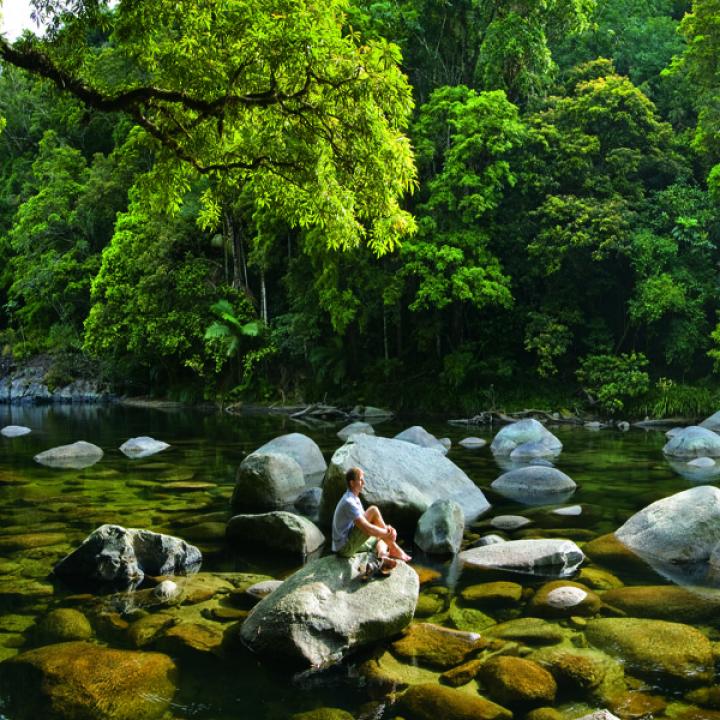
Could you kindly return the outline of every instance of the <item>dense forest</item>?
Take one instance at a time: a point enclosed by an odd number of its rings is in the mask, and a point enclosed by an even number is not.
[[[101,377],[118,392],[200,400],[328,400],[388,405],[398,409],[475,411],[492,406],[590,407],[603,414],[700,414],[720,407],[720,210],[720,0],[318,0],[144,1],[36,0],[36,11],[48,23],[45,37],[0,42],[0,117],[0,348],[18,364],[39,355],[51,359],[55,381],[82,373]]]

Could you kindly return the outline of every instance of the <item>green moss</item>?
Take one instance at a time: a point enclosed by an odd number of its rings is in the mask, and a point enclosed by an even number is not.
[[[520,707],[526,708],[542,705],[552,704],[555,700],[557,685],[552,675],[537,663],[523,658],[507,656],[496,656],[485,662],[479,671],[478,677],[491,697],[503,705],[511,708]]]
[[[481,697],[468,694],[452,688],[430,684],[424,684],[411,687],[399,700],[397,710],[408,720],[437,720],[441,718],[445,720],[511,720],[512,714],[509,710]]]

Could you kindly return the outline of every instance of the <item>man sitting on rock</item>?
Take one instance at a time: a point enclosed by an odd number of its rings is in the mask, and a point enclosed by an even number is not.
[[[381,572],[388,573],[395,567],[397,560],[408,561],[412,558],[397,544],[397,531],[385,522],[378,507],[372,506],[364,510],[359,496],[365,484],[363,469],[353,466],[346,473],[347,490],[338,502],[333,516],[332,539],[332,549],[341,556],[349,558],[358,553],[375,551],[380,563],[379,568]],[[373,573],[370,568],[365,574]]]

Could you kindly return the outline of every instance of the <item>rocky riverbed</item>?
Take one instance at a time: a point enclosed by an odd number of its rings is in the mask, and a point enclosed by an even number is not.
[[[80,438],[61,431],[53,416],[13,416],[13,423],[32,432],[0,439],[4,454],[0,474],[0,659],[0,697],[8,720],[30,717],[87,718],[345,718],[516,718],[531,720],[575,720],[582,717],[714,719],[720,712],[715,674],[720,612],[714,528],[720,492],[710,485],[692,485],[663,459],[664,436],[613,432],[600,454],[586,431],[556,432],[559,445],[545,436],[518,444],[539,443],[536,465],[509,468],[504,454],[493,455],[491,434],[485,447],[458,445],[465,436],[451,428],[451,449],[420,445],[396,446],[402,425],[380,425],[352,451],[327,431],[299,441],[308,452],[289,452],[287,441],[265,444],[298,428],[266,420],[254,434],[211,417],[153,415],[146,410],[106,410],[83,428],[83,436],[104,454],[84,468],[43,466],[32,457]],[[351,561],[323,556],[325,490],[336,493],[332,472],[348,462],[367,463],[368,497],[402,527],[402,541],[416,556],[389,576],[362,582],[363,556]],[[112,534],[113,543],[92,551],[102,565],[63,577],[61,559],[81,546],[90,532],[107,523],[142,529],[141,534]],[[273,507],[243,507],[249,475],[240,466],[269,471],[262,477]],[[119,446],[147,435],[169,445],[146,457],[126,457]],[[385,475],[401,476],[400,469],[384,470],[380,460],[386,447],[390,462],[413,468],[402,483],[383,483]],[[257,461],[258,455],[290,458],[285,462]],[[510,472],[512,482],[494,483]],[[125,569],[110,577],[107,567]]]

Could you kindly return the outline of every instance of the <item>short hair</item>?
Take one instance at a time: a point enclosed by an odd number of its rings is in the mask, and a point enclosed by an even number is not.
[[[363,473],[360,467],[352,467],[347,470],[345,475],[346,483],[349,486],[351,482],[359,480]]]

